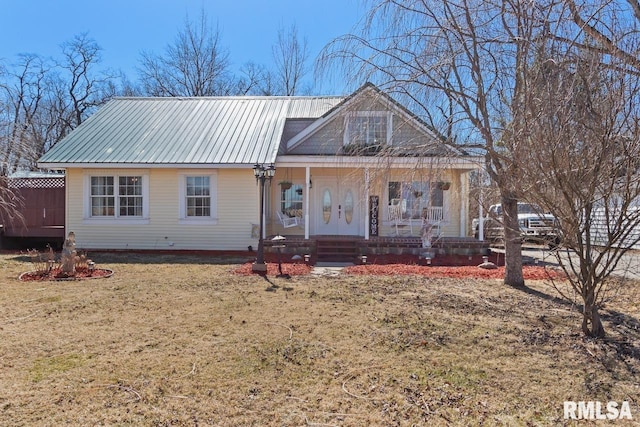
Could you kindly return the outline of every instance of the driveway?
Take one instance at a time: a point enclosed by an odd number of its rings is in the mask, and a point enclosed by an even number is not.
[[[523,244],[522,254],[526,261],[544,263],[548,265],[558,265],[558,255],[566,259],[570,256],[570,252],[565,249],[551,250],[547,247],[542,245]],[[640,280],[640,251],[632,250],[623,256],[614,271],[614,274],[633,279]],[[504,253],[504,248],[500,247],[491,247],[492,251],[497,252]]]

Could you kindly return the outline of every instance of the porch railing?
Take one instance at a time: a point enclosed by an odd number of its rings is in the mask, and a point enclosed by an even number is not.
[[[423,208],[421,218],[428,222],[432,223],[443,222],[444,220],[444,207],[429,207],[427,208]]]

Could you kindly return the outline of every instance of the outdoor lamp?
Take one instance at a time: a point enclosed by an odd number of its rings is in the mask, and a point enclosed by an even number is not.
[[[266,275],[267,267],[264,261],[264,242],[263,238],[264,234],[264,228],[265,184],[267,180],[270,182],[275,174],[275,167],[273,163],[267,166],[256,163],[253,168],[254,175],[256,179],[256,182],[260,184],[260,221],[259,240],[256,260],[252,267],[252,271]]]

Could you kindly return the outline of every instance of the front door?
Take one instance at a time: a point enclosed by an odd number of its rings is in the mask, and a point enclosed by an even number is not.
[[[314,185],[317,189],[316,194],[317,199],[315,204],[316,208],[315,217],[316,233],[322,235],[360,235],[360,228],[361,218],[359,198],[356,183],[340,182],[336,179],[319,179],[314,181]]]

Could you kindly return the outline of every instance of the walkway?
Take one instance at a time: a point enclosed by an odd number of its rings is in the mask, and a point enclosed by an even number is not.
[[[339,262],[321,262],[314,265],[314,266],[311,272],[312,275],[317,276],[336,276],[340,275],[345,267],[354,265],[353,263]]]

